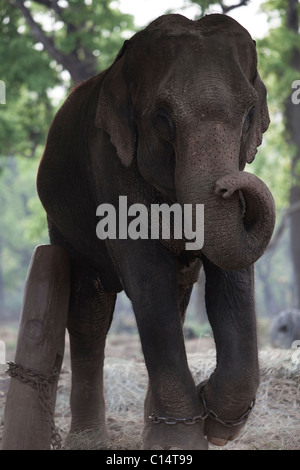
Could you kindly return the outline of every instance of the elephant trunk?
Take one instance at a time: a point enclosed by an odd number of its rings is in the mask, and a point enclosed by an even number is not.
[[[275,206],[273,198],[266,185],[258,178],[252,174],[241,171],[237,171],[220,178],[216,181],[214,192],[219,204],[223,205],[224,213],[221,209],[220,222],[215,224],[205,218],[205,233],[207,241],[204,245],[202,251],[210,260],[224,269],[241,269],[252,264],[259,259],[265,250],[272,235],[275,223]]]
[[[210,166],[210,170],[200,174],[196,170],[188,175],[184,175],[184,168],[178,169],[177,174],[177,196],[180,203],[189,204],[204,204],[204,244],[201,251],[208,259],[221,268],[231,270],[243,269],[258,260],[265,250],[271,238],[275,223],[275,206],[273,198],[267,186],[258,178],[252,174],[232,169],[233,165],[220,168],[214,160],[215,169]]]

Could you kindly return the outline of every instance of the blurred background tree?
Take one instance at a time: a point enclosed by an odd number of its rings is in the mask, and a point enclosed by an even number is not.
[[[18,317],[22,300],[24,281],[34,247],[39,244],[48,243],[45,215],[36,194],[35,181],[37,168],[49,126],[60,103],[72,86],[104,69],[111,63],[126,37],[131,36],[135,30],[133,16],[122,13],[107,0],[96,2],[80,0],[59,1],[53,0],[26,1],[16,0],[0,0],[0,76],[6,85],[6,105],[1,105],[0,112],[0,319]]]
[[[0,46],[0,79],[7,83],[6,104],[0,106],[0,319],[19,315],[24,280],[34,245],[48,242],[44,213],[36,195],[35,186],[35,175],[48,129],[55,112],[71,86],[108,67],[125,39],[135,32],[134,17],[120,12],[117,1],[105,0],[39,0],[33,1],[11,0],[0,0],[0,24],[2,40]],[[297,205],[300,201],[300,105],[296,106],[291,103],[292,82],[300,78],[299,0],[268,0],[261,4],[269,19],[269,29],[264,38],[257,39],[260,73],[268,88],[269,106],[272,123],[254,162],[246,171],[253,171],[267,183],[274,195],[277,208],[277,228],[270,248],[256,265],[258,314],[270,317],[285,307],[300,307],[300,255],[299,251],[300,215]],[[182,0],[182,14],[190,4],[197,8],[196,17],[212,12],[230,14],[240,8],[246,9],[254,0]]]
[[[292,94],[292,83],[300,77],[300,36],[299,31],[300,5],[298,0],[269,0],[263,4],[264,11],[268,14],[270,24],[277,22],[276,26],[271,27],[267,36],[258,41],[259,58],[265,81],[268,89],[269,103],[272,122],[270,130],[266,135],[266,144],[263,150],[263,159],[271,162],[269,178],[276,184],[273,190],[276,200],[278,212],[278,229],[264,258],[257,265],[257,271],[262,280],[262,285],[265,289],[267,312],[274,315],[281,308],[293,307],[300,308],[300,156],[300,106],[294,104],[291,98]]]

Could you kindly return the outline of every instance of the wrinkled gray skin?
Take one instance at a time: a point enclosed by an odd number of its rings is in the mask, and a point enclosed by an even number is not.
[[[288,309],[281,312],[276,316],[271,325],[270,332],[270,340],[273,347],[277,347],[285,349],[288,349],[292,347],[292,343],[297,340],[300,340],[300,310],[296,309]]]
[[[125,44],[110,68],[80,85],[69,96],[53,121],[39,169],[37,183],[39,195],[48,215],[51,243],[63,245],[70,253],[72,261],[72,283],[68,328],[70,335],[72,370],[71,410],[72,416],[71,434],[90,429],[98,432],[101,442],[107,437],[103,388],[103,365],[105,340],[110,324],[117,294],[123,289],[131,300],[136,318],[149,377],[149,385],[145,403],[145,419],[143,439],[145,449],[207,449],[207,440],[221,446],[236,436],[243,425],[227,426],[210,416],[189,426],[181,423],[175,425],[155,424],[148,417],[153,413],[159,417],[192,418],[203,413],[203,403],[187,363],[182,327],[191,292],[202,264],[206,275],[205,298],[208,317],[213,330],[217,351],[217,366],[204,388],[205,404],[223,420],[238,420],[245,413],[254,397],[259,383],[254,293],[253,264],[265,250],[274,228],[275,212],[273,198],[264,183],[252,174],[243,171],[247,162],[251,163],[269,123],[265,88],[258,74],[255,45],[247,31],[232,19],[222,15],[210,15],[196,22],[179,15],[168,15],[159,18]],[[203,250],[193,252],[185,250],[185,240],[99,240],[96,236],[96,207],[102,203],[109,203],[118,208],[119,195],[127,196],[128,204],[143,203],[149,208],[151,203],[205,204],[205,237]]]

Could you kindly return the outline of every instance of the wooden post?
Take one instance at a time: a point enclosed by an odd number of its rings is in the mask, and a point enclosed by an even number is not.
[[[44,450],[49,449],[55,440],[53,419],[55,407],[57,382],[64,354],[65,336],[70,290],[70,264],[68,252],[63,247],[52,245],[42,245],[35,248],[27,275],[15,358],[15,362],[10,365],[9,372],[11,376],[4,417],[4,429],[2,443],[2,450]]]

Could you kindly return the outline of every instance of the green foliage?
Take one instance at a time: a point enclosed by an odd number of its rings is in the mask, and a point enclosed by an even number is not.
[[[90,58],[95,58],[98,71],[105,69],[111,62],[120,48],[125,38],[132,35],[135,29],[132,16],[121,13],[117,7],[118,1],[106,0],[88,2],[81,0],[68,0],[56,11],[44,7],[40,7],[40,14],[44,15],[48,22],[54,26],[50,34],[44,33],[53,40],[54,47],[62,53],[71,56],[75,56],[80,62]]]
[[[47,88],[55,85],[58,81],[57,75],[49,66],[49,58],[45,51],[40,51],[35,48],[36,40],[32,37],[24,19],[18,9],[6,1],[0,0],[0,31],[1,35],[0,48],[1,65],[0,72],[1,78],[7,85],[8,101],[13,100],[19,95],[20,88],[26,84],[27,88],[38,93],[44,93]]]
[[[264,137],[264,142],[254,163],[255,173],[263,179],[269,186],[274,196],[276,202],[277,208],[283,208],[289,205],[290,176],[291,168],[291,159],[293,151],[285,136],[284,113],[284,106],[285,100],[290,98],[292,81],[295,80],[295,73],[288,64],[288,47],[284,40],[285,36],[285,29],[281,25],[279,28],[271,29],[267,37],[257,41],[258,60],[260,72],[268,91],[268,103],[271,121],[270,126]],[[279,44],[285,44],[282,48]],[[291,47],[292,43],[288,46]]]
[[[278,213],[278,222],[280,222],[280,210],[289,206],[289,194],[291,183],[291,164],[292,158],[295,153],[295,149],[288,140],[285,127],[285,102],[291,98],[291,85],[294,80],[299,79],[295,70],[291,65],[292,52],[294,47],[300,48],[300,35],[289,31],[286,26],[287,0],[269,0],[263,3],[262,9],[269,15],[270,28],[268,34],[263,38],[256,41],[257,45],[259,71],[268,91],[268,103],[271,121],[270,127],[264,136],[263,144],[259,149],[256,159],[248,171],[252,171],[263,179],[270,188],[274,196]]]
[[[290,172],[291,166],[291,148],[283,138],[283,124],[280,118],[277,122],[275,118],[271,123],[269,128],[264,137],[263,144],[259,149],[255,159],[251,166],[247,166],[246,171],[251,171],[261,178],[269,187],[274,197],[278,214],[289,205]],[[279,216],[278,223],[280,220]]]
[[[300,33],[292,31],[287,27],[287,15],[289,4],[288,0],[269,0],[263,3],[263,10],[268,14],[270,26],[269,32],[264,38],[257,41],[257,47],[260,71],[268,90],[268,101],[271,119],[271,125],[264,139],[264,143],[255,162],[255,172],[265,180],[271,189],[275,199],[277,210],[277,227],[281,222],[281,215],[289,205],[290,191],[292,183],[292,161],[300,150],[292,143],[286,127],[287,111],[287,105],[291,99],[292,90],[291,86],[293,81],[300,78],[299,72],[300,63],[296,71],[293,58],[296,50],[300,50]],[[257,264],[256,271],[258,275],[257,290],[258,305],[260,306],[260,313],[265,315],[276,314],[281,309],[291,306],[296,306],[293,264],[289,235],[289,231],[285,230],[282,238],[274,251],[263,256]],[[299,162],[294,164],[296,168]],[[298,7],[300,14],[300,3]],[[259,158],[260,154],[263,158]]]
[[[22,291],[26,274],[34,247],[39,244],[48,243],[47,232],[44,213],[37,205],[38,201],[36,196],[34,176],[37,168],[37,160],[11,156],[9,157],[2,157],[1,161],[2,167],[0,191],[0,222],[2,273],[5,286],[5,297],[6,315],[11,314],[17,314],[19,309],[22,296]]]
[[[285,100],[290,98],[291,92],[291,85],[294,80],[299,79],[297,72],[291,65],[291,57],[294,46],[300,50],[300,35],[288,30],[283,23],[279,27],[270,29],[268,35],[264,38],[257,41],[258,52],[259,56],[259,61],[264,71],[265,78],[269,92],[268,94],[269,100],[273,107],[277,107],[281,111]]]

